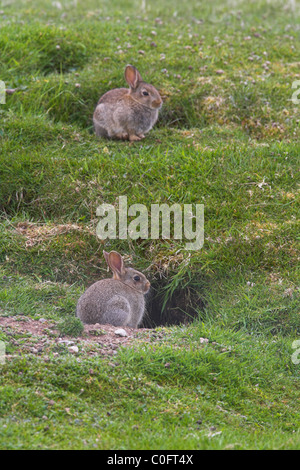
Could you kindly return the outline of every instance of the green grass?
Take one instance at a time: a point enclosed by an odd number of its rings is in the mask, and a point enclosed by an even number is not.
[[[299,105],[292,102],[293,82],[299,79],[299,6],[283,1],[218,2],[170,2],[137,2],[102,2],[66,3],[61,9],[49,2],[21,2],[1,5],[0,78],[8,88],[18,88],[0,108],[0,317],[20,316],[38,320],[44,317],[79,334],[72,318],[78,298],[88,284],[107,275],[101,249],[115,249],[130,256],[135,267],[146,272],[164,305],[198,312],[197,318],[189,325],[155,329],[150,341],[141,333],[134,346],[121,349],[110,359],[90,357],[83,343],[76,358],[63,349],[45,354],[21,353],[27,336],[0,330],[0,337],[12,357],[1,366],[0,415],[0,449],[226,449],[299,449],[299,364],[292,363],[293,341],[299,338],[299,191],[297,175],[299,170]],[[96,237],[96,209],[102,202],[117,204],[119,195],[127,195],[129,204],[141,203],[149,207],[154,203],[205,204],[205,242],[202,250],[186,252],[184,240],[114,240],[102,242]],[[127,63],[135,64],[145,79],[159,88],[165,102],[158,123],[143,141],[134,144],[96,139],[92,129],[92,114],[99,96],[113,87],[124,86],[123,70]]]

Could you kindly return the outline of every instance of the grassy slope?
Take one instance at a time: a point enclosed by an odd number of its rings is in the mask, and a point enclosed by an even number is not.
[[[117,2],[97,2],[90,0],[73,8],[71,3],[60,9],[39,1],[36,6],[24,1],[3,7],[0,35],[0,77],[8,87],[20,89],[0,107],[0,206],[2,214],[0,232],[0,314],[7,315],[25,314],[34,318],[46,317],[55,320],[73,314],[76,301],[84,286],[105,274],[101,245],[95,236],[96,208],[101,202],[115,203],[119,195],[128,195],[128,203],[205,203],[205,245],[201,251],[188,253],[178,241],[115,241],[104,245],[128,253],[138,268],[147,270],[157,287],[160,277],[167,279],[167,296],[175,290],[198,292],[205,305],[199,320],[189,327],[164,329],[152,345],[140,341],[135,348],[122,351],[109,363],[92,360],[81,350],[80,361],[66,354],[46,358],[34,356],[15,358],[2,367],[0,401],[0,447],[5,448],[228,448],[299,448],[299,414],[297,402],[299,367],[291,362],[292,342],[299,334],[299,303],[297,297],[297,186],[299,123],[299,107],[291,102],[293,80],[298,80],[299,35],[296,26],[298,12],[294,13],[282,2],[250,2],[234,5],[172,2],[171,12],[160,2],[151,2],[143,12],[141,2],[123,2],[122,12]],[[137,66],[146,80],[158,86],[165,100],[159,123],[141,144],[99,141],[92,135],[91,116],[98,97],[113,86],[124,86],[122,68],[129,62]],[[16,352],[14,341],[0,333],[10,352]],[[210,339],[208,344],[199,342],[202,337]]]

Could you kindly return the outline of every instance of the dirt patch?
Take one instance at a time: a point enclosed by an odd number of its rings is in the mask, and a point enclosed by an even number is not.
[[[0,329],[4,332],[8,339],[7,358],[24,354],[47,355],[71,354],[78,355],[84,353],[90,356],[112,356],[117,354],[117,349],[121,346],[128,346],[142,336],[144,340],[150,339],[152,331],[146,328],[136,329],[125,327],[117,327],[109,325],[85,325],[84,331],[80,337],[74,337],[64,336],[58,331],[57,326],[53,321],[44,319],[34,320],[24,316],[14,316],[12,317],[0,317]],[[120,336],[117,331],[122,329],[125,336]]]
[[[21,222],[16,225],[15,230],[26,239],[25,244],[26,248],[32,247],[36,245],[44,243],[46,241],[65,234],[67,233],[76,231],[85,232],[92,234],[92,230],[89,228],[84,228],[76,224],[60,224],[56,225],[46,224],[38,224],[32,223],[25,221],[26,222]]]

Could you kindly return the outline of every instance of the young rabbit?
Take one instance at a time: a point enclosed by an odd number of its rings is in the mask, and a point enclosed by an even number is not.
[[[95,283],[88,288],[79,299],[76,312],[76,316],[80,318],[83,323],[92,324],[96,323],[105,324],[110,324],[116,326],[125,326],[137,328],[142,319],[144,313],[145,305],[144,295],[149,291],[150,283],[142,273],[131,268],[126,268],[121,255],[115,251],[108,253],[103,251],[104,256],[106,261],[113,273],[112,279],[107,279],[101,280]]]
[[[137,69],[131,65],[127,65],[125,71],[125,78],[130,87],[129,89],[125,88],[114,89],[107,92],[101,97],[98,103],[93,116],[93,120],[95,131],[98,136],[121,139],[128,139],[131,141],[138,141],[145,137],[145,134],[151,130],[158,118],[158,112],[162,105],[162,100],[159,93],[154,86],[145,83]]]

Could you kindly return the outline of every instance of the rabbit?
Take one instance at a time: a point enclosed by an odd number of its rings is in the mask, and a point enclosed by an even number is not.
[[[107,92],[100,98],[93,115],[93,120],[95,132],[97,136],[113,138],[134,141],[138,141],[144,138],[146,133],[150,131],[158,119],[158,114],[162,104],[162,99],[155,87],[143,81],[139,72],[133,65],[127,65],[125,69],[125,78],[130,87],[129,89],[125,88],[114,89]]]
[[[83,323],[90,324],[100,323],[101,324],[110,324],[114,326],[127,326],[133,328],[137,328],[143,317],[145,306],[145,301],[144,297],[150,288],[150,283],[144,275],[135,269],[125,267],[122,256],[116,251],[107,252],[103,251],[103,254],[108,265],[113,273],[112,279],[103,279],[91,285],[82,295],[79,299],[77,304],[76,315]]]

